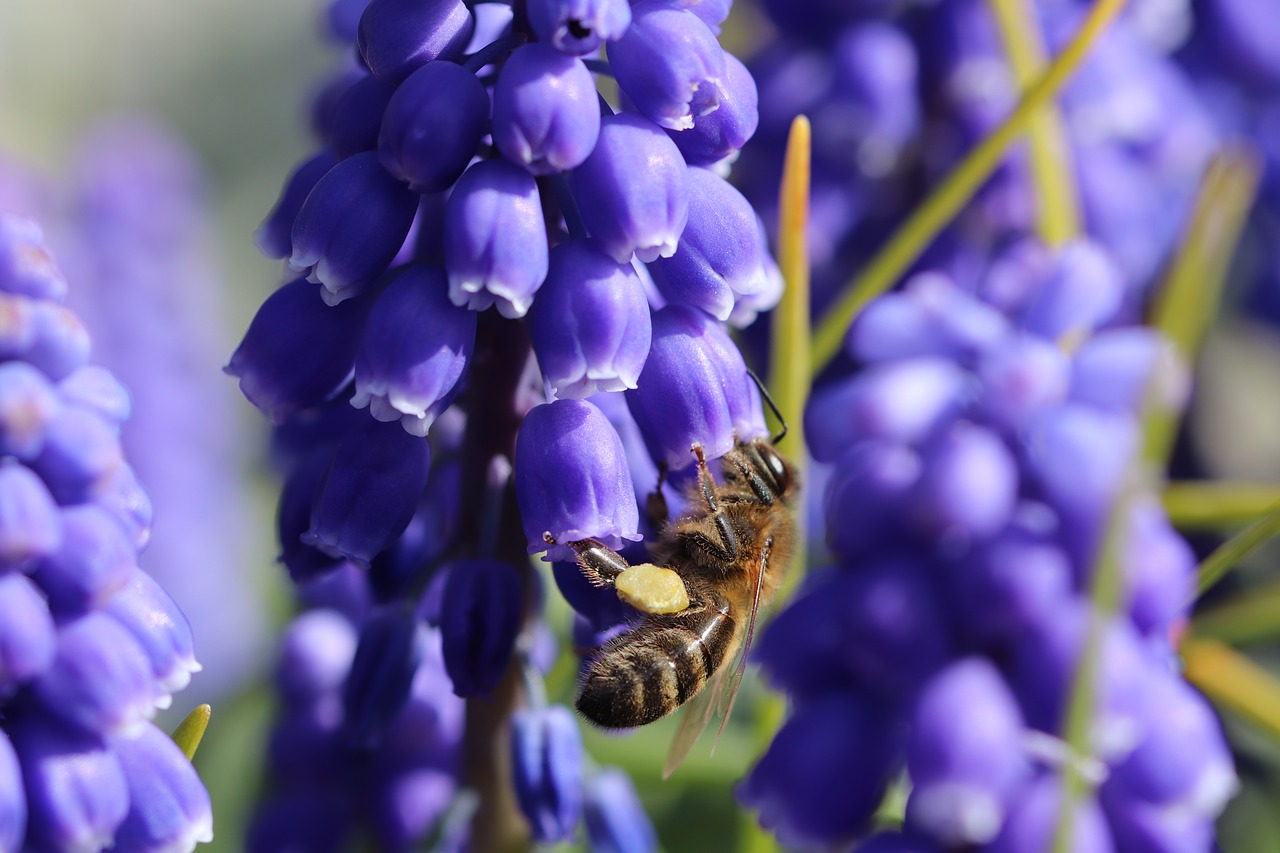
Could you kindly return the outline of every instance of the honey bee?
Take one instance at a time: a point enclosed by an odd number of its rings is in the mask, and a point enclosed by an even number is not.
[[[691,447],[697,461],[697,479],[690,489],[690,511],[663,527],[653,552],[656,563],[677,573],[688,591],[689,606],[676,613],[649,613],[635,628],[606,644],[590,661],[580,682],[576,706],[586,720],[607,729],[639,727],[667,716],[686,703],[690,704],[666,762],[665,777],[681,762],[708,721],[719,692],[725,719],[742,678],[760,607],[770,601],[791,560],[795,530],[792,505],[798,489],[795,468],[765,439],[738,442],[720,461],[721,483],[714,481],[701,445]],[[587,539],[571,543],[582,571],[594,582],[609,585],[631,567],[624,558],[597,540]],[[705,688],[729,674],[723,692]],[[738,652],[738,666],[727,669],[725,665]]]

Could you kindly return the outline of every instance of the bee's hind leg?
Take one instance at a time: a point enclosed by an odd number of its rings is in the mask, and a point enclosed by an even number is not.
[[[578,565],[586,577],[594,584],[601,586],[612,586],[618,575],[631,567],[625,558],[596,539],[589,538],[567,543],[575,552]],[[550,545],[559,544],[549,533],[544,533],[544,540]]]

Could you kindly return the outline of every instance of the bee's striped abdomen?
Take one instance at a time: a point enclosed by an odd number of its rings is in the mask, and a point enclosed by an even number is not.
[[[707,604],[675,615],[650,617],[615,643],[605,647],[588,666],[577,702],[578,710],[591,721],[605,728],[629,728],[643,725],[668,715],[699,692],[725,661],[734,634],[734,624],[727,601],[717,594],[712,594]]]

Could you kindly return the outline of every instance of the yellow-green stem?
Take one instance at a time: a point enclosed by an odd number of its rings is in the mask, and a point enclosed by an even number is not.
[[[1078,198],[1072,180],[1072,156],[1059,107],[1054,101],[1048,101],[1031,116],[1027,125],[1031,173],[1037,211],[1037,230],[1043,241],[1050,246],[1058,246],[1076,237],[1081,230]],[[1040,76],[1046,64],[1046,51],[1040,27],[1030,0],[988,0],[1002,41],[1005,54],[1020,92],[1025,90]]]
[[[1187,679],[1198,688],[1213,702],[1238,714],[1251,722],[1273,739],[1280,740],[1280,683],[1266,671],[1230,648],[1214,640],[1188,638],[1181,644],[1180,651],[1185,666],[1184,673]]]
[[[1221,284],[1256,184],[1257,170],[1253,157],[1229,147],[1217,156],[1204,177],[1195,211],[1183,236],[1183,245],[1163,284],[1155,317],[1158,328],[1173,340],[1183,358],[1191,362],[1207,321],[1216,311]],[[1163,399],[1160,376],[1149,376],[1141,409],[1142,445],[1124,471],[1092,572],[1090,625],[1068,702],[1064,737],[1073,755],[1089,755],[1098,655],[1107,621],[1121,608],[1123,593],[1122,558],[1132,497],[1149,489],[1154,473],[1163,467],[1178,414]],[[1055,853],[1070,852],[1075,809],[1087,786],[1077,762],[1067,762],[1063,768],[1063,795],[1053,847]]]
[[[1216,315],[1227,273],[1246,218],[1256,193],[1260,172],[1257,155],[1243,146],[1227,146],[1215,156],[1203,178],[1190,221],[1153,307],[1151,322],[1174,346],[1178,355],[1186,365],[1193,363],[1207,329]],[[1178,412],[1167,409],[1156,413],[1146,424],[1144,445],[1147,460],[1162,467],[1172,448],[1178,420]]]
[[[810,179],[811,127],[806,116],[798,116],[792,123],[785,158],[779,204],[778,263],[785,281],[784,295],[773,316],[768,387],[788,428],[786,453],[802,471],[806,455],[803,431],[803,414],[811,376],[809,361],[810,337],[809,259],[807,248]],[[755,726],[756,756],[767,750],[785,715],[784,699],[776,694],[769,694],[760,701]],[[803,512],[795,512],[797,528],[789,575],[785,576],[775,598],[776,604],[785,601],[799,578],[806,561]],[[753,815],[747,814],[744,819],[739,848],[750,853],[770,853],[779,849],[775,839],[760,828]]]
[[[1256,520],[1280,504],[1280,483],[1249,483],[1233,481],[1205,481],[1201,482],[1175,482],[1167,485],[1162,496],[1163,504],[1172,524],[1181,530],[1212,531],[1240,527]]]
[[[1191,637],[1198,639],[1212,639],[1235,645],[1263,642],[1273,642],[1280,637],[1280,581],[1274,581],[1259,587],[1251,588],[1225,601],[1200,610],[1194,615],[1190,628]]]
[[[897,230],[893,236],[848,286],[819,324],[813,336],[812,365],[814,372],[820,371],[839,351],[850,322],[869,301],[892,287],[995,169],[1008,148],[1026,129],[1030,118],[1050,101],[1077,69],[1097,39],[1124,6],[1126,0],[1096,0],[1078,31],[1066,47],[1028,90],[1008,118],[972,150]]]
[[[1255,551],[1280,534],[1280,504],[1276,504],[1266,514],[1221,545],[1202,561],[1197,571],[1197,585],[1192,600],[1202,595],[1228,572]]]

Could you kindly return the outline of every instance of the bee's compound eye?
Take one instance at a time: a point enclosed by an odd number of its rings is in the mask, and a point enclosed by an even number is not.
[[[771,445],[763,444],[760,447],[761,456],[769,471],[778,487],[779,492],[786,492],[791,486],[789,468],[787,464]]]

